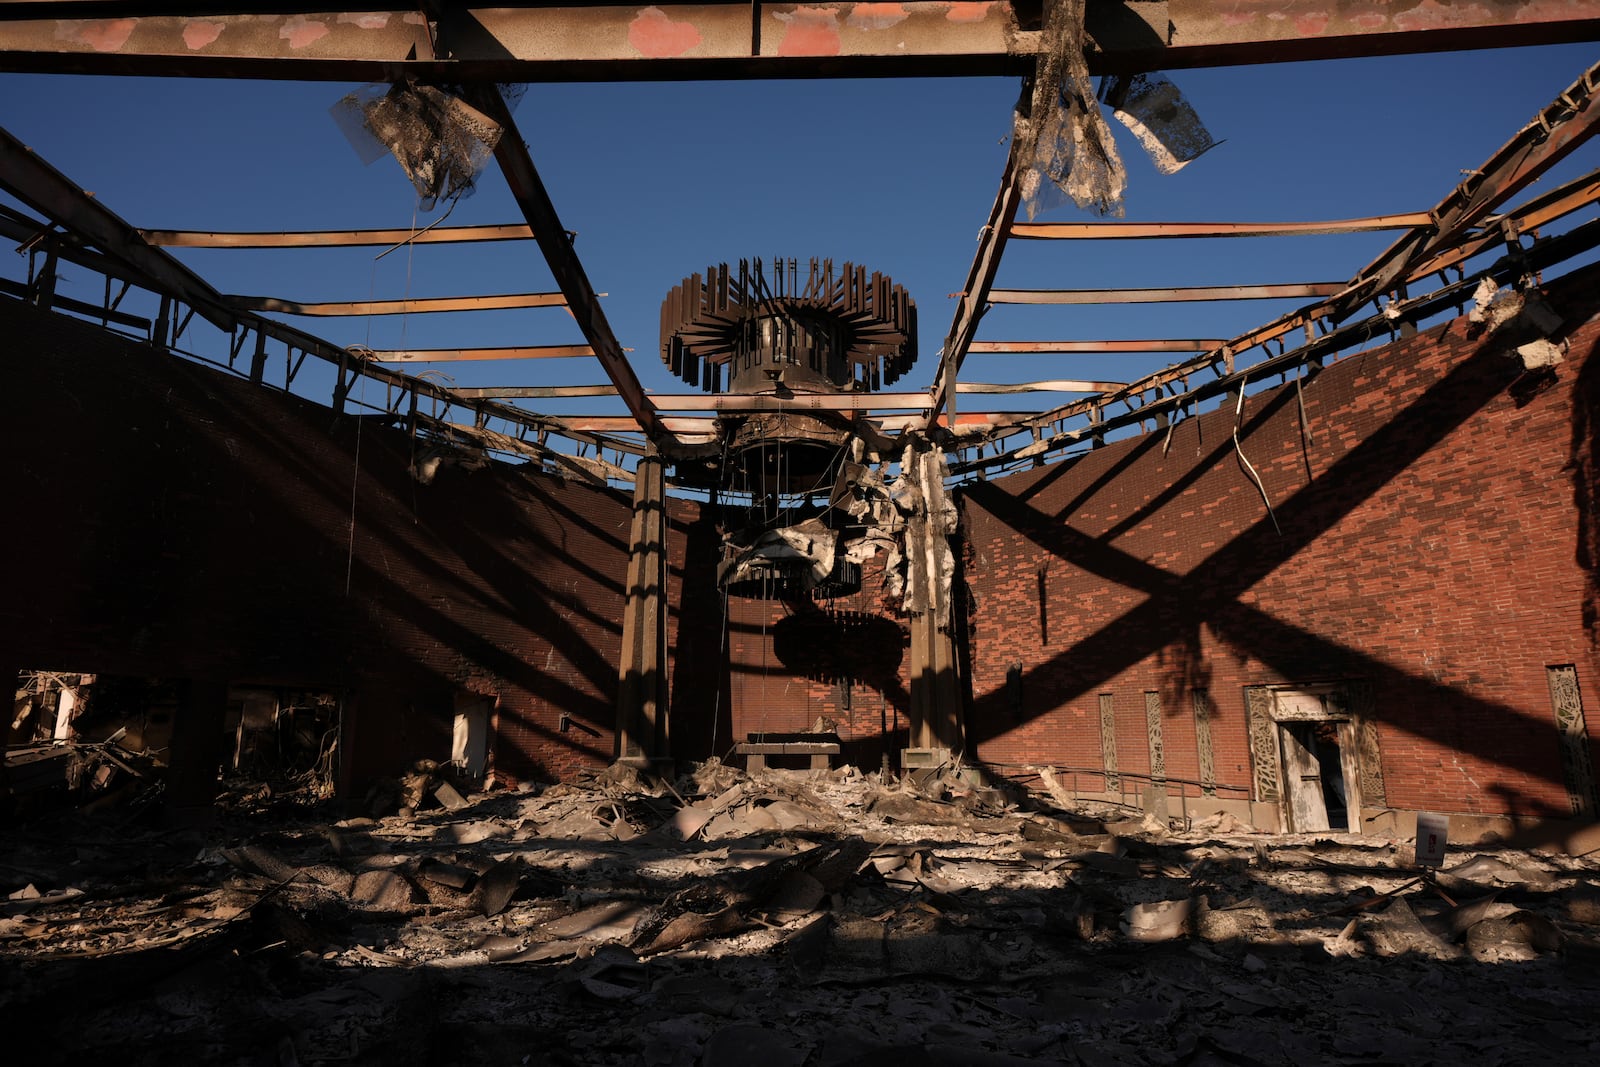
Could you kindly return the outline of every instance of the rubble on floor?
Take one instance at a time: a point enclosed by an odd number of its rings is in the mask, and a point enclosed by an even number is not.
[[[226,808],[217,828],[163,832],[71,811],[6,832],[0,870],[0,1015],[12,1046],[67,1061],[109,1056],[122,1065],[171,1062],[437,1064],[839,1065],[911,1059],[933,1064],[1320,1063],[1594,1060],[1600,1044],[1588,1014],[1600,993],[1600,860],[1492,847],[1456,849],[1436,878],[1414,868],[1410,841],[1378,836],[1259,834],[1223,815],[1179,834],[1145,818],[1113,820],[1051,806],[1048,795],[973,787],[949,772],[916,782],[854,772],[741,772],[713,761],[670,783],[618,766],[549,788],[462,795],[428,765],[385,796],[407,802],[384,816],[318,820],[318,810]]]

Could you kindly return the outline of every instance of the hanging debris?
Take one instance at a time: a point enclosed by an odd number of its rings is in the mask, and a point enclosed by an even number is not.
[[[1136,136],[1158,170],[1165,175],[1174,174],[1217,144],[1179,88],[1162,73],[1154,72],[1128,76],[1108,76],[1102,80],[1100,97],[1118,119]]]
[[[454,95],[436,87],[402,82],[392,86],[370,85],[344,96],[330,111],[358,155],[369,165],[387,152],[397,160],[416,189],[424,211],[432,211],[440,202],[449,203],[471,194],[478,174],[489,160],[503,131],[500,125]]]
[[[1051,8],[1044,27],[1045,54],[1036,77],[1030,114],[1017,116],[1015,130],[1019,158],[1025,165],[1020,187],[1029,218],[1064,202],[1063,195],[1081,208],[1103,215],[1122,216],[1126,173],[1091,83],[1084,47],[1086,36],[1084,24],[1085,0],[1059,0]]]

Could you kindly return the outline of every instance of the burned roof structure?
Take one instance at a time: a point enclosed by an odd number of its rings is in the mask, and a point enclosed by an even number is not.
[[[945,487],[1075,459],[1131,433],[1159,434],[1164,456],[1178,427],[1232,405],[1239,424],[1247,393],[1292,377],[1304,421],[1303,381],[1341,353],[1398,337],[1472,302],[1532,371],[1561,359],[1563,320],[1536,293],[1539,278],[1584,259],[1598,238],[1582,215],[1600,193],[1591,173],[1516,203],[1517,197],[1594,133],[1597,67],[1584,71],[1486,160],[1464,160],[1463,179],[1426,210],[1372,217],[1258,222],[1048,221],[1040,214],[1066,201],[1100,215],[1120,215],[1124,170],[1106,116],[1126,123],[1163,173],[1175,172],[1217,143],[1165,70],[1555,42],[1596,36],[1600,15],[1589,3],[1356,5],[1270,0],[1226,10],[1205,2],[1078,0],[1036,4],[996,2],[762,6],[448,5],[319,13],[301,5],[21,4],[0,13],[0,67],[12,72],[373,81],[333,108],[364,159],[391,152],[428,205],[455,203],[495,164],[523,218],[496,224],[349,230],[224,232],[141,228],[123,217],[138,206],[103,203],[9,133],[0,131],[0,228],[26,255],[26,278],[0,280],[10,298],[93,321],[178,354],[196,317],[222,332],[226,349],[189,353],[253,384],[293,392],[308,359],[326,366],[332,410],[406,435],[413,478],[430,482],[444,463],[479,468],[492,456],[596,486],[634,483],[617,686],[616,752],[635,758],[666,758],[668,544],[675,489],[710,494],[723,539],[713,589],[770,597],[862,595],[864,565],[903,621],[912,658],[883,667],[908,673],[908,749],[963,750],[962,708],[975,699],[952,604],[957,562],[948,541],[959,520]],[[743,260],[685,278],[661,304],[662,363],[700,395],[650,392],[614,330],[508,104],[525,81],[860,77],[1013,75],[1021,88],[999,190],[986,217],[949,326],[917,389],[903,386],[917,354],[916,301],[885,275],[825,259]],[[415,246],[533,240],[554,279],[555,291],[340,301],[225,295],[172,250]],[[1340,281],[1089,289],[1005,288],[995,283],[1004,252],[1015,244],[1355,233],[1396,231],[1392,245]],[[1039,341],[979,338],[986,312],[1007,305],[1070,308],[1260,300],[1305,302],[1233,337]],[[336,344],[287,319],[461,313],[565,307],[584,343],[426,348]],[[1125,381],[1055,378],[993,386],[964,379],[969,356],[1140,353],[1171,362]],[[444,369],[468,360],[534,367],[533,384],[460,387]],[[538,384],[537,369],[553,358],[595,361],[608,381],[598,386]],[[105,279],[101,302],[59,291],[68,265]],[[574,397],[613,398],[627,414],[541,414]],[[1034,409],[974,410],[956,400],[985,394],[1045,398]],[[1273,495],[1240,446],[1236,461],[1274,528]],[[129,290],[149,294],[151,314],[128,311]]]
[[[864,3],[423,3],[416,5],[40,0],[0,5],[0,82],[114,94],[122,84],[253,85],[291,132],[240,119],[289,175],[266,197],[193,187],[194,215],[168,219],[71,171],[72,124],[17,133],[57,102],[14,93],[0,110],[0,356],[11,406],[0,426],[0,679],[16,676],[0,801],[44,830],[5,838],[0,955],[20,963],[0,994],[8,1035],[54,1059],[624,1063],[1364,1062],[1593,1056],[1597,957],[1595,713],[1600,667],[1600,170],[1578,168],[1600,123],[1595,57],[1462,159],[1424,203],[1324,208],[1330,189],[1377,188],[1439,115],[1525,92],[1493,77],[1499,48],[1570,57],[1600,37],[1598,0],[912,0]],[[1357,145],[1324,151],[1314,120],[1280,123],[1281,180],[1261,162],[1262,218],[1159,221],[1138,204],[1128,153],[1189,178],[1234,150],[1182,87],[1220,67],[1361,61],[1481,49],[1483,78],[1369,117]],[[873,92],[935,77],[1004,87],[978,201],[934,200],[941,175],[978,151],[941,135],[931,164],[897,180],[909,126]],[[607,115],[563,141],[560,88],[616,82],[708,84],[639,145],[615,146]],[[342,217],[303,120],[305,102],[367,162],[392,156],[409,218]],[[1118,248],[1235,248],[1247,239],[1350,241],[1348,263],[1289,264],[1240,282],[1237,256],[1117,255]],[[863,79],[845,102],[806,98],[731,121],[751,81]],[[184,156],[95,144],[108,166],[147,167],[177,189],[202,168],[206,133],[185,128]],[[413,253],[424,246],[494,263],[413,288]],[[916,201],[881,249],[852,246],[847,221]],[[813,244],[767,241],[760,211],[806,220]],[[961,255],[945,262],[918,228],[958,224]],[[687,240],[712,218],[742,222],[739,245]],[[615,280],[607,240],[651,271]],[[323,273],[296,264],[354,248],[364,257]],[[799,174],[804,184],[763,202],[763,180]],[[872,137],[848,148],[827,127],[850,121]],[[979,382],[973,359],[1022,369]]]

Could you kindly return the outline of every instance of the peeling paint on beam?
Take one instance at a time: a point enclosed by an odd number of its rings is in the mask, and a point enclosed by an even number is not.
[[[1347,282],[1127,289],[1061,290],[990,290],[989,301],[997,304],[1086,305],[1300,298],[1331,296],[1346,289]]]
[[[402,229],[260,232],[182,231],[177,230],[143,229],[139,231],[149,244],[160,247],[226,248],[359,247],[399,245],[403,243],[424,244],[481,242],[528,239],[533,236],[530,228],[525,223],[517,224],[446,227],[418,230]]]
[[[1010,228],[1010,236],[1019,239],[1065,240],[1116,239],[1230,238],[1322,235],[1412,228],[1429,224],[1432,218],[1426,211],[1349,219],[1300,222],[1085,222],[1061,223],[1015,223]]]
[[[538,8],[445,6],[433,34],[419,11],[330,12],[47,19],[41,3],[0,22],[0,69],[343,80],[415,75],[478,83],[519,81],[896,74],[969,75],[1022,73],[1039,34],[1018,34],[1010,4],[1002,0],[820,4],[573,4]],[[435,36],[445,57],[432,58]]]
[[[0,7],[0,69],[127,74],[390,80],[407,75],[464,82],[898,75],[960,76],[1025,74],[1042,46],[1039,32],[1022,30],[1006,0],[908,0],[904,2],[769,4],[716,3],[641,5],[592,3],[545,7],[439,5],[433,32],[419,9],[173,16],[135,3],[119,5],[117,18],[81,18],[95,9],[80,3],[32,3]],[[1165,3],[1106,3],[1090,4],[1086,24],[1098,47],[1089,64],[1095,74],[1551,43],[1600,38],[1600,11],[1587,0],[1431,0],[1405,5],[1368,0],[1169,0]]]

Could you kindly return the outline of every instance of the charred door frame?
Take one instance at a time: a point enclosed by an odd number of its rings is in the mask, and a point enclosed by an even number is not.
[[[1284,724],[1303,722],[1338,722],[1349,832],[1362,834],[1362,809],[1387,803],[1377,733],[1371,713],[1372,699],[1370,686],[1362,679],[1316,683],[1292,683],[1247,687],[1246,699],[1256,800],[1278,805],[1284,828],[1296,832],[1282,739]],[[1294,696],[1306,698],[1296,702],[1283,699]]]

